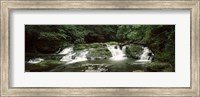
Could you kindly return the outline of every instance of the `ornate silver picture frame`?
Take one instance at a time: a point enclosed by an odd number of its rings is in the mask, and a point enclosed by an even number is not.
[[[1,32],[0,36],[1,42],[1,62],[0,67],[1,85],[0,83],[1,89],[0,96],[4,97],[17,96],[21,97],[36,96],[91,96],[134,96],[168,96],[172,97],[177,96],[183,96],[200,97],[200,77],[199,72],[200,66],[200,38],[199,40],[200,34],[199,30],[200,26],[199,24],[200,22],[200,1],[198,0],[138,0],[89,0],[46,0],[42,1],[36,0],[1,0]],[[114,10],[118,9],[123,10],[162,10],[166,9],[171,10],[186,10],[184,9],[190,10],[190,33],[191,37],[190,54],[191,61],[190,68],[191,77],[190,82],[191,83],[190,87],[157,87],[115,87],[117,88],[111,87],[91,87],[93,88],[87,87],[53,87],[55,88],[49,87],[38,87],[40,88],[32,87],[10,87],[10,75],[12,71],[10,69],[11,64],[10,56],[11,58],[10,49],[10,18],[9,18],[12,10],[70,10],[78,10],[98,10],[102,9],[107,10]]]

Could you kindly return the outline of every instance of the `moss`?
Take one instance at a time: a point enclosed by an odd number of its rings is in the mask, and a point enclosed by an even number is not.
[[[148,66],[146,67],[148,71],[155,72],[174,72],[174,68],[172,67],[170,63],[157,62],[153,62],[146,65]]]
[[[95,48],[100,48],[104,47],[103,43],[93,43],[89,44],[78,44],[74,46],[74,50],[76,51],[81,50]]]
[[[88,48],[88,44],[79,44],[75,45],[73,49],[76,51],[81,50],[87,49]]]
[[[37,64],[26,64],[25,67],[25,71],[34,72],[43,72],[48,71],[56,67],[57,66],[61,65],[64,63],[59,61],[53,60],[46,60],[44,61],[43,61]]]
[[[142,46],[133,44],[131,44],[127,46],[126,53],[127,57],[134,58],[135,59],[139,59],[140,56],[142,51],[143,51],[143,50]]]
[[[54,60],[45,60],[35,65],[46,66],[47,66],[51,64],[54,65],[62,64],[65,63],[60,61]]]
[[[88,47],[93,48],[102,48],[103,47],[103,43],[93,43],[88,45],[90,46]]]
[[[91,58],[98,59],[104,59],[108,58],[112,56],[110,51],[106,48],[98,48],[91,50],[87,56],[89,59],[93,59]]]
[[[120,43],[116,42],[108,42],[105,44],[112,45],[118,45]]]

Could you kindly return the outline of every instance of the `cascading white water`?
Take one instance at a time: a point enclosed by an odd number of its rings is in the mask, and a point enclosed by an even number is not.
[[[141,55],[140,54],[140,59],[135,62],[151,62],[154,54],[152,52],[148,47],[143,47],[143,51]]]
[[[58,54],[67,54],[73,51],[73,47],[69,47],[64,49]]]
[[[60,61],[66,61],[67,63],[67,64],[79,62],[83,61],[87,61],[87,59],[86,55],[87,55],[89,51],[88,50],[78,51],[80,52],[75,52],[73,51],[73,47],[67,47],[69,48],[65,48],[64,50],[59,53],[60,54],[66,54],[66,55],[62,57]]]
[[[119,45],[108,45],[107,43],[107,47],[110,52],[111,52],[112,56],[110,59],[118,61],[118,60],[122,60],[127,59],[125,52],[126,48],[126,46],[123,46],[121,50]]]
[[[59,61],[72,61],[73,60],[72,57],[73,56],[77,53],[69,52],[71,53],[69,53],[62,57],[63,58]]]
[[[147,55],[151,52],[150,51],[147,47],[144,47],[143,50],[143,52],[141,56],[140,55],[140,60],[149,60],[149,57],[151,57]]]
[[[73,52],[73,47],[68,47],[64,49],[58,54],[66,54],[65,57],[64,55],[60,61],[71,61],[72,60],[72,56],[76,54],[74,53]]]
[[[78,51],[74,52],[73,49],[73,47],[70,47],[66,48],[58,54],[65,54],[60,61],[65,61],[67,65],[68,64],[75,63],[77,62],[86,61],[88,60],[86,56],[89,52],[89,50],[85,49],[86,50]],[[110,59],[115,61],[119,61],[122,60],[127,59],[126,54],[126,46],[124,46],[123,45],[122,50],[119,45],[108,45],[107,43],[107,49],[111,52],[112,56]],[[140,59],[135,62],[151,62],[152,58],[153,58],[153,54],[151,50],[147,47],[143,47],[143,51],[141,55],[140,54]]]
[[[69,64],[78,62],[87,61],[88,60],[86,56],[87,55],[89,51],[85,50],[81,51],[79,53],[75,53],[76,55],[77,56],[66,64]]]

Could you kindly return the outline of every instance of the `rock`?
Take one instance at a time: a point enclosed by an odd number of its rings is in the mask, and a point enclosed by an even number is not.
[[[75,51],[80,50],[88,49],[99,48],[103,48],[104,47],[102,43],[91,43],[89,44],[78,44],[74,46],[74,49]]]
[[[110,58],[112,56],[110,51],[106,48],[105,47],[103,48],[97,48],[89,51],[89,53],[87,55],[87,59],[92,60],[100,60]]]
[[[88,67],[88,70],[94,70],[94,67]]]
[[[116,49],[119,47],[115,46],[115,50]]]
[[[85,70],[85,72],[97,72],[97,70]]]
[[[105,68],[98,68],[97,71],[100,72],[107,72],[109,70]]]
[[[128,45],[126,49],[126,53],[127,57],[134,58],[135,59],[139,59],[141,54],[142,54],[143,49],[142,46],[133,44],[129,44],[131,45]]]
[[[81,65],[86,67],[85,73],[86,72],[107,72],[108,70],[107,66],[104,64],[85,64]]]
[[[72,59],[75,59],[77,57],[74,55],[73,54]]]
[[[105,44],[112,45],[119,45],[119,43],[117,42],[108,42]]]

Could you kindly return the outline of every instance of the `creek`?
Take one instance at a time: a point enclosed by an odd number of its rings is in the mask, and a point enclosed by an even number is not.
[[[145,64],[150,63],[153,57],[153,54],[149,48],[147,47],[143,47],[142,46],[143,50],[140,55],[138,60],[132,58],[128,58],[126,54],[126,50],[127,46],[125,45],[126,46],[112,45],[106,44],[106,48],[108,49],[112,56],[108,58],[101,58],[95,59],[94,57],[88,56],[88,53],[92,51],[94,49],[86,49],[78,51],[74,51],[73,49],[73,45],[72,47],[68,47],[62,50],[59,54],[63,54],[66,56],[64,56],[59,60],[64,62],[66,63],[49,71],[54,72],[124,72],[141,71],[145,71]]]

